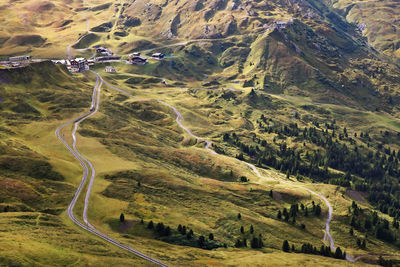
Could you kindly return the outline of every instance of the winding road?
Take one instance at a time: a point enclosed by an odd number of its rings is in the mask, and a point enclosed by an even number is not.
[[[90,196],[96,175],[96,171],[91,161],[81,154],[77,147],[77,140],[76,133],[79,127],[80,123],[93,116],[98,112],[100,103],[100,92],[103,84],[129,97],[134,97],[133,95],[108,83],[97,73],[93,72],[97,78],[93,89],[91,105],[88,111],[69,121],[58,127],[55,131],[55,135],[63,144],[80,164],[83,170],[81,181],[68,207],[67,213],[70,219],[79,227],[97,236],[105,241],[159,266],[167,267],[169,266],[156,259],[146,255],[135,249],[121,243],[103,233],[90,224],[88,216],[88,211]],[[333,238],[330,232],[330,225],[333,215],[333,209],[327,198],[323,195],[312,190],[304,186],[287,182],[283,180],[279,180],[280,183],[286,184],[306,191],[318,197],[324,202],[328,209],[327,217],[325,223],[325,231],[323,241],[328,243],[333,250],[336,249]],[[183,123],[184,118],[177,108],[161,100],[156,100],[160,103],[172,109],[176,116],[176,123],[190,136],[200,142],[204,142],[206,151],[214,155],[218,155],[212,148],[212,144],[209,140],[197,136],[190,131]],[[185,45],[195,42],[210,41],[210,42],[228,39],[226,38],[220,38],[218,39],[195,39],[162,46],[140,51],[140,52],[145,53],[164,48]],[[82,217],[83,223],[76,218],[73,210],[87,183],[87,189],[85,195],[84,205]],[[86,22],[86,32],[79,37],[79,39],[68,45],[66,52],[69,60],[73,57],[71,51],[73,46],[81,41],[89,32],[89,20],[84,11],[83,15]],[[71,133],[72,139],[72,147],[64,138],[62,132],[64,128],[73,124],[73,129]],[[241,164],[245,164],[252,170],[255,175],[261,179],[269,179],[261,174],[255,165],[232,158]],[[364,257],[373,256],[394,256],[392,255],[362,255],[354,258],[347,253],[346,259],[351,262],[355,262]],[[89,4],[84,0],[85,5]],[[232,87],[227,89],[234,90]]]
[[[305,190],[314,195],[318,196],[325,204],[328,208],[328,213],[327,218],[325,224],[325,231],[323,240],[327,242],[334,251],[336,248],[334,244],[334,241],[330,233],[330,223],[332,219],[333,215],[333,209],[331,205],[325,196],[314,191],[306,187],[300,185],[294,184],[281,180],[278,182],[285,184]],[[175,112],[176,116],[176,121],[179,126],[189,135],[199,141],[203,141],[206,143],[205,147],[209,152],[213,154],[218,155],[215,151],[211,149],[211,143],[208,139],[201,138],[193,134],[187,127],[183,125],[183,116],[177,109],[177,108],[161,100],[157,100],[157,101],[170,108]],[[257,176],[262,179],[267,179],[267,177],[263,176],[259,171],[256,166],[250,163],[246,162],[245,164],[250,167]],[[102,76],[98,76],[100,80],[112,88],[130,97],[135,97],[127,92],[121,89],[111,85],[103,80]],[[355,261],[352,257],[348,256],[350,261]],[[239,162],[243,162],[235,158],[231,158]]]
[[[87,215],[90,196],[96,174],[93,164],[79,152],[76,146],[76,132],[81,122],[94,115],[98,112],[100,100],[100,89],[104,83],[109,87],[129,97],[134,97],[133,95],[108,83],[97,73],[92,71],[96,76],[96,82],[93,90],[92,101],[90,111],[83,114],[65,123],[58,128],[55,133],[57,137],[79,162],[83,169],[83,173],[81,182],[68,208],[68,215],[73,222],[81,228],[94,234],[106,241],[134,254],[144,259],[161,266],[167,266],[167,265],[132,248],[122,244],[102,233],[90,224]],[[325,222],[325,229],[323,241],[328,243],[332,250],[336,249],[333,238],[330,232],[330,225],[333,215],[333,208],[325,196],[310,189],[304,186],[287,182],[279,179],[280,183],[286,184],[306,191],[318,197],[324,202],[328,209],[327,218]],[[194,135],[187,127],[183,125],[183,116],[175,107],[161,100],[156,100],[160,103],[172,109],[176,115],[176,122],[188,135],[200,142],[204,142],[206,150],[212,154],[219,155],[212,148],[212,143],[208,140]],[[91,174],[85,197],[84,209],[82,217],[85,224],[76,219],[73,211],[77,201],[88,179],[89,173]],[[147,53],[159,49],[183,45],[186,45],[192,42],[211,41],[223,40],[228,38],[221,38],[217,39],[197,39],[180,42],[163,46],[140,51],[142,53]],[[74,124],[72,135],[73,140],[72,149],[60,134],[61,130],[70,124]],[[87,24],[87,31],[76,41],[68,46],[66,52],[70,60],[72,56],[71,52],[72,46],[80,42],[89,32],[89,20],[85,17]],[[250,163],[244,162],[254,172],[256,176],[262,179],[269,179],[260,173],[256,166]],[[354,258],[347,253],[346,259],[351,262],[355,262],[363,257],[370,256],[380,256],[378,255],[362,255]],[[243,162],[235,158],[231,158],[241,163]]]
[[[77,141],[76,136],[76,132],[81,122],[94,115],[98,112],[100,101],[100,90],[103,84],[129,97],[134,98],[133,95],[124,90],[114,86],[107,82],[98,73],[91,71],[96,77],[96,82],[93,90],[91,106],[89,111],[65,123],[58,128],[55,133],[57,137],[71,153],[80,163],[83,169],[82,180],[68,208],[68,215],[73,222],[81,228],[94,234],[106,241],[136,255],[148,261],[161,266],[169,266],[157,260],[144,254],[137,250],[122,244],[97,230],[89,221],[87,215],[89,203],[90,195],[93,185],[96,173],[93,164],[79,152],[76,146]],[[330,232],[330,226],[333,216],[333,209],[327,198],[322,194],[316,192],[304,186],[298,184],[294,184],[280,179],[278,179],[279,182],[294,187],[304,190],[318,197],[324,202],[328,209],[327,218],[325,222],[325,229],[323,241],[328,243],[332,250],[336,249],[333,238]],[[209,140],[199,137],[192,133],[183,123],[183,115],[179,112],[177,108],[161,100],[153,99],[173,110],[176,116],[176,122],[188,135],[200,142],[205,142],[205,149],[212,154],[219,155],[211,148],[212,144]],[[89,171],[91,174],[85,197],[83,216],[83,220],[85,224],[76,219],[73,211],[77,201],[88,179]],[[60,133],[66,126],[74,123],[72,134],[73,142],[72,149],[64,139]],[[248,162],[244,162],[256,176],[262,179],[269,179],[262,175],[256,166]],[[346,259],[351,262],[355,262],[364,257],[371,256],[381,256],[379,255],[362,255],[354,258],[350,255],[346,253]],[[236,158],[231,158],[241,164],[244,163]],[[395,256],[393,255],[380,255],[383,256]]]
[[[65,123],[56,129],[55,133],[57,137],[79,162],[83,169],[82,179],[68,208],[68,215],[75,224],[81,228],[92,233],[106,241],[138,256],[148,261],[163,267],[169,266],[151,257],[144,254],[137,250],[122,244],[103,233],[102,233],[89,223],[87,216],[87,214],[89,199],[95,176],[95,170],[92,163],[79,152],[76,146],[77,141],[76,136],[76,132],[81,122],[94,115],[98,112],[100,99],[100,91],[103,81],[97,73],[96,78],[96,82],[93,90],[92,101],[90,111],[83,114]],[[89,172],[92,172],[86,194],[83,215],[83,219],[86,224],[81,223],[74,215],[74,208],[81,193],[88,179]],[[74,126],[72,133],[73,142],[71,147],[60,132],[67,126],[73,124]]]
[[[331,249],[335,250],[336,248],[334,244],[334,241],[330,233],[330,223],[332,219],[333,215],[333,209],[331,205],[325,196],[314,191],[306,187],[299,185],[287,182],[282,180],[277,180],[281,183],[285,184],[305,190],[314,195],[318,196],[325,204],[328,208],[328,213],[327,218],[325,224],[325,231],[323,241],[329,242],[328,243],[331,248]],[[261,175],[255,165],[246,162],[246,165],[248,165],[258,177],[263,179],[267,179],[268,178],[262,175]]]

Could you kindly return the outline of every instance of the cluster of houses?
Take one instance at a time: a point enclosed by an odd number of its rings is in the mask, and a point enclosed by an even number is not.
[[[84,59],[86,58],[75,58],[75,59],[68,60],[70,59],[63,60],[65,59],[59,60],[52,60],[52,62],[56,64],[60,64],[65,65],[70,72],[75,73],[81,73],[85,71],[89,70],[89,66],[94,65],[94,61],[89,59],[89,60]]]
[[[116,56],[111,50],[105,47],[99,46],[94,47],[97,57],[90,59],[86,59],[82,57],[72,59],[50,60],[55,64],[61,64],[66,66],[68,70],[72,73],[81,73],[87,71],[92,66],[96,63],[107,62],[117,62],[121,60],[121,56]],[[10,57],[8,61],[4,61],[0,62],[0,66],[1,65],[8,67],[20,67],[29,64],[35,60],[31,60],[31,56],[18,56],[16,57]],[[130,55],[127,61],[128,63],[138,65],[145,65],[147,62],[147,57],[141,56],[140,52],[135,52]],[[162,53],[153,53],[151,58],[157,60],[163,60],[166,56]],[[107,66],[105,69],[106,72],[111,73],[116,73],[115,69],[111,66]]]
[[[91,59],[80,58],[61,60],[51,60],[56,64],[61,64],[66,65],[66,66],[70,72],[75,73],[81,73],[86,71],[97,62],[117,62],[121,60],[121,56],[115,56],[113,52],[109,49],[105,47],[99,46],[95,46],[97,47],[94,47],[96,55],[98,55],[98,56]],[[112,68],[106,68],[106,72],[115,72],[115,69],[111,67]]]
[[[69,59],[56,60],[52,60],[53,63],[57,64],[61,64],[66,66],[68,70],[72,73],[81,73],[86,71],[89,70],[90,66],[92,66],[96,63],[105,62],[116,62],[120,61],[121,57],[115,56],[105,56],[103,57],[97,57],[93,59],[77,58],[69,60]],[[115,72],[114,68],[108,66],[107,68],[106,66],[106,72]]]
[[[141,56],[140,52],[133,52],[129,57],[128,62],[132,64],[139,65],[143,65],[147,63],[147,57]],[[165,56],[164,54],[160,53],[154,53],[153,55],[152,53],[152,58],[158,60],[163,60]]]

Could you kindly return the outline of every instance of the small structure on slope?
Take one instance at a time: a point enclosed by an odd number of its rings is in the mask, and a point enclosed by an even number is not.
[[[141,54],[139,53],[134,53],[130,55],[129,59],[129,63],[139,65],[143,65],[147,63],[147,58],[139,55]]]
[[[159,60],[163,60],[165,56],[163,53],[154,53],[153,55],[152,53],[152,58]]]
[[[31,56],[17,56],[13,57],[9,57],[9,61],[12,62],[28,61],[32,60],[31,59]]]
[[[116,71],[114,67],[112,66],[106,66],[105,69],[106,72],[109,73],[115,73]]]

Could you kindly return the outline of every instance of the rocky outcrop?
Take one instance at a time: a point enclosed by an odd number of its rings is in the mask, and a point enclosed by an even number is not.
[[[193,11],[199,11],[203,9],[204,7],[204,0],[199,0],[198,2],[197,0],[194,6]]]
[[[173,19],[167,30],[161,33],[163,34],[166,38],[171,39],[177,36],[178,35],[178,31],[180,23],[180,19],[181,15],[179,12]]]
[[[124,23],[124,26],[129,27],[136,27],[141,25],[141,21],[140,18],[136,17],[127,17]]]
[[[201,35],[196,38],[203,39],[208,39],[221,38],[222,36],[222,35],[215,25],[209,24],[202,26],[202,31]]]
[[[223,10],[226,9],[227,4],[227,0],[216,0],[218,1],[213,1],[208,10],[204,13],[204,17],[206,21],[208,21],[213,18],[217,11]]]
[[[224,33],[223,34],[224,36],[228,36],[233,34],[237,32],[237,25],[236,20],[232,17],[226,25],[224,29]]]

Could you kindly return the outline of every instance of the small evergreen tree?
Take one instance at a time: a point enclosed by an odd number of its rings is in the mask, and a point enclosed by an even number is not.
[[[253,234],[254,233],[254,229],[252,224],[250,228],[250,233]]]
[[[147,228],[150,229],[154,229],[154,224],[152,220],[148,223],[148,224]]]
[[[261,248],[263,247],[262,237],[260,233],[259,235],[258,242],[258,247]]]
[[[237,217],[240,221],[241,217],[241,215],[242,214],[238,213]]]
[[[282,218],[282,214],[280,210],[279,210],[277,215],[277,219],[281,220]]]
[[[210,233],[209,236],[209,240],[214,240],[214,236],[213,233]]]
[[[124,222],[125,221],[125,217],[123,213],[121,213],[120,218],[120,222]]]
[[[379,256],[378,264],[382,266],[384,266],[385,262],[385,261],[382,256]]]
[[[165,227],[163,223],[157,223],[156,227],[156,231],[159,233],[162,233],[164,231]]]
[[[244,228],[245,227],[241,226],[240,231],[243,235],[244,232]]]
[[[166,236],[170,236],[171,234],[171,230],[169,226],[167,226],[164,231],[164,235]]]
[[[204,236],[200,236],[198,240],[198,246],[201,248],[203,248],[205,244],[205,240]]]
[[[251,241],[251,248],[260,248],[260,243],[257,237],[253,237]]]
[[[320,216],[321,214],[321,207],[318,203],[315,208],[315,212],[314,212],[316,216]]]
[[[285,252],[289,252],[290,248],[289,244],[287,240],[285,240],[283,241],[282,250]]]
[[[192,229],[186,234],[186,238],[189,239],[191,239],[192,238],[194,234],[192,230]]]
[[[237,248],[242,247],[242,243],[241,240],[237,239],[235,243],[235,247]]]
[[[334,257],[338,259],[342,259],[343,257],[342,251],[341,251],[340,247],[337,247],[335,252]]]

